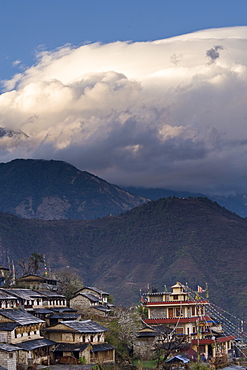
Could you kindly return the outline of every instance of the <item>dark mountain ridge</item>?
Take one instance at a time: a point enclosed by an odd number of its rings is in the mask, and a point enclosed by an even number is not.
[[[0,214],[0,247],[2,260],[5,261],[7,256],[16,260],[26,256],[32,252],[45,253],[50,270],[63,268],[67,266],[81,274],[85,284],[97,286],[113,294],[118,304],[129,305],[138,303],[139,290],[146,291],[148,286],[154,285],[159,290],[163,290],[165,283],[168,287],[177,281],[186,282],[194,290],[197,285],[204,286],[208,282],[210,297],[217,305],[243,316],[247,307],[247,279],[246,275],[247,259],[247,224],[244,219],[206,198],[196,198],[180,199],[172,197],[149,202],[117,216],[112,216],[90,221],[69,220],[51,221],[20,219],[10,215]]]
[[[75,167],[65,162],[52,160],[48,161],[43,160],[21,159],[17,159],[7,163],[0,163],[0,182],[1,186],[0,199],[0,211],[13,214],[25,218],[36,218],[49,220],[56,219],[93,219],[105,216],[111,214],[118,214],[132,208],[144,203],[146,201],[143,197],[135,196],[85,171],[80,171]]]
[[[165,198],[173,196],[180,198],[189,197],[206,197],[218,203],[222,206],[225,207],[231,211],[236,213],[242,217],[247,217],[247,195],[243,193],[236,193],[228,195],[220,194],[222,195],[213,195],[198,193],[194,193],[186,191],[176,191],[163,188],[154,188],[134,187],[128,186],[130,187],[121,187],[132,194],[137,196],[141,196],[148,199],[155,200],[162,198]]]

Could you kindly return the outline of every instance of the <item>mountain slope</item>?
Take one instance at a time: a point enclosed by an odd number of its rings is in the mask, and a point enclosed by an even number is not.
[[[18,159],[7,163],[0,163],[0,181],[1,185],[0,200],[0,211],[17,215],[24,218],[37,218],[49,220],[56,219],[93,219],[105,216],[111,214],[118,214],[122,212],[144,203],[145,199],[141,197],[132,195],[116,186],[112,185],[101,179],[87,172],[79,170],[73,166],[65,162],[60,161],[30,160]]]
[[[216,202],[222,206],[233,212],[237,213],[240,217],[247,217],[247,195],[245,194],[238,193],[227,195],[221,194],[223,195],[211,195],[211,196],[203,194],[196,193],[192,193],[187,191],[178,191],[170,190],[162,188],[154,188],[132,187],[121,187],[132,194],[137,196],[141,196],[145,198],[155,200],[168,197],[173,196],[181,198],[186,197],[199,197],[197,196],[207,197]]]
[[[208,282],[210,298],[217,304],[237,314],[244,314],[247,307],[246,295],[247,291],[246,269],[247,265],[247,224],[245,220],[205,198],[191,198],[185,199],[169,198],[149,202],[119,216],[113,216],[91,221],[58,221],[24,220],[8,215],[0,214],[0,246],[2,261],[7,261],[6,256],[17,259],[24,257],[33,252],[44,253],[52,270],[68,266],[81,274],[85,284],[97,286],[113,294],[118,304],[128,305],[137,303],[140,289],[146,291],[148,285],[155,285],[158,290],[163,290],[165,283],[168,287],[177,281],[186,282],[195,289],[197,284],[204,286]]]

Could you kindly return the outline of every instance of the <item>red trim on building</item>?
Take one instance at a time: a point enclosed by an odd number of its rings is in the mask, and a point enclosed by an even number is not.
[[[146,302],[146,306],[149,307],[147,306],[164,305],[171,305],[171,306],[184,304],[187,305],[192,304],[196,306],[196,305],[205,304],[209,304],[209,301],[207,300],[199,300],[197,301],[169,301],[151,302]]]
[[[198,345],[196,344],[203,345],[208,344],[212,344],[215,342],[211,339],[194,339],[190,342],[194,345]]]
[[[184,323],[189,323],[199,321],[203,321],[203,322],[211,320],[212,319],[208,316],[203,316],[203,319],[198,318],[198,316],[194,317],[186,318],[181,317],[175,318],[166,318],[158,319],[160,318],[154,319],[144,319],[145,323],[150,324],[164,324],[162,323],[171,324],[176,324],[177,322]]]
[[[231,340],[234,340],[235,338],[235,336],[231,335],[233,336],[228,336],[216,338],[216,340],[215,341],[211,339],[193,339],[191,342],[192,344],[197,345],[199,342],[199,345],[212,344],[216,342],[221,343],[227,342]]]
[[[226,342],[232,340],[234,340],[236,337],[233,335],[230,336],[222,337],[217,338],[216,341],[219,342]]]

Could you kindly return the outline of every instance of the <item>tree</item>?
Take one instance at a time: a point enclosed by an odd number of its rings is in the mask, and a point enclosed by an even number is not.
[[[141,318],[140,314],[136,311],[132,311],[124,308],[114,308],[114,314],[115,318],[109,323],[109,330],[106,334],[106,339],[108,342],[116,347],[116,352],[118,359],[126,361],[130,363],[130,355],[132,351],[133,343],[136,337],[138,332],[142,327]]]
[[[189,346],[186,335],[178,335],[173,328],[173,330],[165,326],[160,325],[154,329],[158,332],[157,338],[153,344],[154,350],[154,359],[157,360],[157,368],[159,368],[171,355],[175,355],[186,349],[189,349]]]
[[[76,291],[83,288],[83,283],[81,278],[77,273],[66,270],[61,270],[63,271],[56,272],[55,276],[59,283],[59,287],[58,289],[59,293],[65,295],[66,299],[69,300],[73,295]]]
[[[31,256],[26,258],[24,258],[18,262],[18,265],[21,267],[22,271],[22,275],[25,276],[32,274],[37,275],[39,272],[41,266],[44,262],[44,258],[43,255],[35,252],[33,252]]]
[[[125,309],[120,309],[116,311],[114,311],[118,318],[118,336],[120,340],[121,341],[126,344],[126,345],[129,349],[132,348],[133,343],[137,336],[138,331],[140,330],[142,326],[141,322],[141,318],[140,314],[136,311],[132,311]]]

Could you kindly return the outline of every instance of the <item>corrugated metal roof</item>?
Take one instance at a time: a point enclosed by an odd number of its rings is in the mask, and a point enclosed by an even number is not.
[[[45,347],[49,346],[54,345],[57,343],[55,342],[44,338],[40,338],[40,339],[31,340],[19,343],[18,344],[19,347],[25,350],[32,350],[38,348]]]
[[[98,344],[92,345],[92,351],[95,352],[106,351],[115,349],[116,347],[113,346],[108,343],[102,343]]]
[[[59,343],[53,350],[53,352],[65,352],[70,351],[72,352],[83,351],[88,347],[89,343],[72,343],[74,344],[66,343]]]
[[[90,320],[85,320],[87,321],[61,321],[60,324],[63,324],[81,333],[99,333],[109,330],[95,322]]]
[[[0,315],[1,315],[8,318],[8,319],[12,320],[20,325],[25,325],[39,323],[44,323],[44,320],[42,320],[30,314],[24,310],[22,309],[1,309],[0,311]]]

